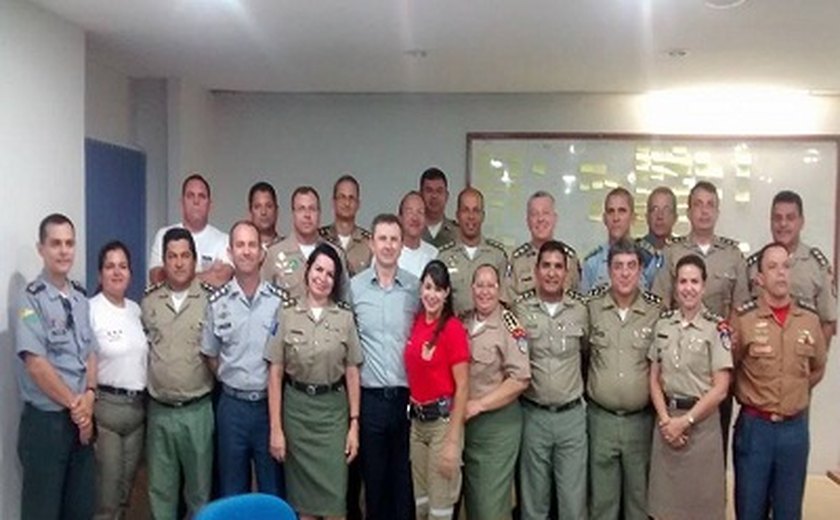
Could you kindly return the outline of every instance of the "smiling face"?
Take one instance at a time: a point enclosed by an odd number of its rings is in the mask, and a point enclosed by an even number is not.
[[[184,221],[191,229],[201,230],[206,226],[208,221],[211,201],[207,187],[200,179],[191,179],[184,187],[182,195],[182,216]]]
[[[335,282],[335,265],[332,259],[325,254],[319,254],[313,262],[307,276],[307,285],[310,296],[317,300],[324,300],[330,298]]]
[[[425,214],[425,203],[422,197],[416,194],[410,194],[406,196],[401,208],[400,218],[406,238],[415,239],[422,237],[426,225]]]
[[[122,300],[124,297],[130,282],[130,269],[128,259],[124,251],[120,248],[116,248],[108,251],[105,256],[99,275],[99,282],[102,288],[102,292],[113,300]]]
[[[638,256],[633,253],[620,253],[614,255],[609,266],[611,289],[615,295],[622,297],[628,297],[633,295],[638,289],[641,272],[641,267]]]
[[[676,299],[680,308],[684,313],[693,312],[699,309],[701,305],[705,286],[701,269],[695,265],[687,264],[680,267],[676,276]]]
[[[45,270],[51,275],[58,278],[66,278],[69,274],[74,262],[75,246],[76,245],[74,228],[68,223],[52,224],[46,224],[46,234],[43,241],[39,242],[37,248],[39,254],[43,260]]]
[[[421,192],[426,205],[427,214],[438,219],[443,217],[448,199],[448,191],[445,180],[440,179],[430,179],[422,181]]]
[[[535,275],[537,287],[540,297],[545,300],[555,300],[562,297],[563,290],[563,286],[566,276],[565,256],[560,251],[545,251],[535,266]]]
[[[689,201],[688,218],[691,224],[692,232],[709,233],[713,233],[719,215],[718,198],[717,194],[704,189],[696,189],[693,195],[690,196]]]
[[[320,221],[320,211],[318,199],[313,193],[307,192],[296,194],[293,201],[293,225],[296,233],[301,237],[313,237],[317,232]]]
[[[529,200],[527,211],[527,223],[533,242],[542,243],[552,238],[554,233],[557,217],[554,207],[554,204],[550,197],[537,197]]]
[[[355,184],[349,180],[345,180],[336,186],[333,201],[336,220],[356,221],[355,220],[360,204],[358,191]]]
[[[394,223],[380,222],[374,227],[370,241],[370,247],[377,266],[388,269],[396,266],[402,247],[402,233],[399,225]]]
[[[473,300],[476,311],[480,314],[486,316],[493,312],[499,306],[499,281],[495,270],[489,266],[482,266],[477,269],[474,274],[474,280],[472,286]]]
[[[251,201],[249,211],[251,220],[263,234],[268,235],[273,234],[276,224],[278,212],[277,204],[268,191],[255,191]]]
[[[422,280],[421,291],[421,302],[427,317],[436,318],[441,315],[445,301],[450,292],[449,288],[444,289],[437,286],[429,274]]]
[[[229,253],[237,273],[249,275],[258,272],[262,263],[265,252],[261,246],[259,234],[255,228],[249,224],[241,223],[234,228],[229,241]]]
[[[791,251],[799,242],[801,231],[804,225],[804,217],[802,216],[796,203],[790,202],[778,202],[772,206],[771,217],[771,230],[774,241],[783,244]]]
[[[774,246],[766,249],[761,259],[761,269],[757,276],[757,282],[771,298],[778,301],[787,299],[789,296],[789,283],[790,261],[788,250],[781,246]]]

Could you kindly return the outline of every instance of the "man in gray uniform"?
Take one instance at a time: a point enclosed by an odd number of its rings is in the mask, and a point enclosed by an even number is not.
[[[196,250],[191,233],[183,228],[172,228],[164,234],[162,242],[165,281],[150,287],[141,303],[141,316],[149,341],[148,388],[151,399],[148,407],[146,456],[149,474],[149,500],[152,517],[156,519],[175,519],[180,485],[183,475],[184,497],[189,515],[193,516],[208,501],[211,489],[213,457],[213,411],[210,395],[214,385],[213,376],[200,355],[202,324],[206,311],[208,294],[212,288],[199,282],[196,276]]]
[[[610,283],[608,288],[595,289],[588,303],[590,344],[587,389],[588,403],[590,493],[589,514],[592,519],[617,520],[622,509],[626,520],[647,520],[646,496],[653,418],[650,404],[648,351],[653,339],[653,328],[662,310],[660,298],[639,288],[643,262],[641,253],[636,245],[625,239],[611,245],[608,257]]]
[[[589,328],[587,309],[580,294],[564,288],[567,258],[564,244],[550,239],[540,247],[535,270],[537,289],[524,294],[515,305],[515,312],[527,331],[532,376],[530,385],[523,395],[524,411],[522,442],[520,459],[522,519],[543,519],[549,516],[552,491],[556,490],[559,518],[586,518],[587,454],[586,414],[582,405],[583,381],[581,370],[582,351]]]
[[[203,332],[201,353],[223,387],[216,410],[217,449],[220,480],[220,495],[225,496],[246,493],[251,490],[251,466],[253,462],[258,489],[262,493],[283,495],[283,471],[270,454],[268,445],[269,431],[267,400],[268,367],[263,358],[264,349],[268,339],[277,326],[277,310],[285,293],[260,278],[260,265],[264,256],[258,228],[251,221],[238,221],[230,230],[229,255],[234,265],[234,278],[210,296]]]
[[[15,349],[19,359],[15,367],[24,406],[19,426],[18,451],[22,468],[21,519],[91,518],[95,508],[95,465],[93,449],[93,408],[96,385],[95,340],[89,325],[89,307],[81,286],[68,278],[75,256],[75,229],[69,218],[60,214],[51,214],[42,220],[39,227],[38,253],[43,258],[43,271],[24,291],[17,302],[15,336]]]

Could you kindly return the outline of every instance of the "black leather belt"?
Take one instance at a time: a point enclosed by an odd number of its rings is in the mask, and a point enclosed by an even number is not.
[[[582,400],[579,398],[567,402],[561,405],[549,405],[537,402],[533,400],[523,396],[522,401],[527,405],[551,412],[558,413],[576,408],[582,404]]]
[[[284,379],[286,384],[299,391],[306,393],[307,395],[314,396],[325,394],[327,393],[344,389],[345,385],[344,378],[331,384],[315,384],[299,382],[286,375]]]
[[[452,397],[443,397],[433,402],[425,404],[413,403],[408,404],[408,415],[410,419],[415,419],[421,422],[430,422],[439,419],[448,419],[450,415],[452,404]]]
[[[267,397],[267,390],[241,390],[222,383],[222,390],[224,394],[239,400],[254,402],[265,400]]]
[[[362,392],[366,394],[382,398],[388,400],[399,399],[403,399],[408,397],[409,392],[407,387],[396,386],[394,387],[362,387]]]
[[[146,393],[144,389],[142,390],[133,390],[109,386],[100,384],[96,387],[98,392],[106,393],[114,395],[126,397],[132,399],[140,397],[144,397]]]
[[[194,404],[207,398],[212,394],[209,391],[208,393],[192,398],[187,399],[183,401],[163,401],[154,397],[153,399],[155,402],[163,406],[171,408],[180,408]]]
[[[698,401],[700,399],[693,397],[671,396],[665,395],[666,403],[669,409],[682,410],[691,410]]]
[[[647,405],[642,408],[635,410],[631,411],[619,410],[613,410],[605,407],[601,405],[592,399],[589,399],[588,402],[593,405],[599,409],[616,416],[623,417],[630,416],[650,411],[650,405]]]

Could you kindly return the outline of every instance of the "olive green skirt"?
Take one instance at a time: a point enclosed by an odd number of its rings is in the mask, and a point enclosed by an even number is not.
[[[346,496],[348,469],[344,452],[347,432],[348,416],[347,394],[342,390],[315,396],[308,395],[287,385],[284,389],[283,414],[283,424],[287,447],[284,465],[288,502],[301,514],[320,516],[344,516],[346,509]]]
[[[511,518],[513,480],[517,457],[521,443],[522,415],[521,405],[517,400],[500,409],[478,415],[467,422],[465,431],[464,464],[464,485],[465,503],[468,519],[498,520]]]

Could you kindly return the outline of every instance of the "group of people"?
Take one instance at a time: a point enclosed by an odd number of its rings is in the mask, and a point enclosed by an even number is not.
[[[443,171],[431,167],[400,201],[397,214],[379,213],[368,231],[356,225],[361,186],[351,175],[340,176],[333,188],[334,223],[321,228],[318,191],[303,185],[291,194],[292,233],[286,238],[277,233],[278,198],[272,185],[260,181],[248,191],[249,219],[234,223],[227,234],[209,224],[210,186],[200,174],[187,177],[182,186],[182,222],[159,230],[153,241],[148,274],[151,283],[139,305],[125,296],[132,272],[130,250],[118,240],[105,245],[99,256],[99,292],[89,300],[69,277],[75,254],[75,228],[68,217],[52,213],[40,223],[38,249],[44,271],[25,288],[17,305],[15,339],[23,407],[18,449],[23,471],[22,518],[119,518],[125,514],[138,465],[145,456],[151,514],[156,520],[194,514],[212,497],[259,491],[285,497],[302,518],[450,519],[462,503],[470,520],[500,520],[516,514],[523,519],[724,518],[725,473],[732,394],[741,406],[734,430],[735,507],[738,518],[800,518],[809,445],[808,410],[811,390],[823,375],[837,308],[830,263],[818,249],[802,244],[803,204],[796,192],[779,191],[770,207],[773,241],[745,260],[736,242],[715,234],[719,200],[715,185],[698,181],[688,196],[689,235],[670,236],[677,216],[677,199],[667,187],[654,189],[647,201],[648,236],[632,239],[633,194],[621,187],[608,192],[604,204],[605,243],[581,259],[571,246],[553,236],[557,217],[553,196],[540,190],[528,199],[526,221],[532,239],[511,251],[481,232],[485,214],[482,192],[468,186],[458,194],[456,220],[445,218],[449,184]]]

